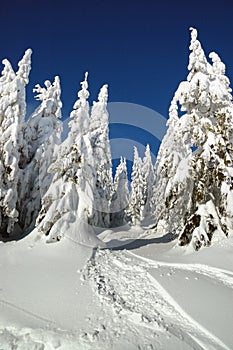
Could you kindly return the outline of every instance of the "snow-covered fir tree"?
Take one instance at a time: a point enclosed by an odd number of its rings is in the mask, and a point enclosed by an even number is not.
[[[90,122],[90,138],[93,151],[94,164],[96,173],[95,176],[94,203],[94,210],[92,222],[94,226],[107,227],[110,225],[110,212],[112,185],[112,167],[110,146],[109,137],[107,102],[108,98],[108,86],[104,85],[101,89],[98,96],[98,101],[93,103]]]
[[[157,164],[157,187],[161,183],[165,184],[162,189],[165,200],[162,205],[158,205],[156,215],[162,214],[168,223],[168,227],[173,227],[179,236],[179,244],[184,245],[192,243],[196,250],[203,245],[209,245],[212,239],[220,235],[227,235],[232,228],[233,213],[232,204],[233,194],[232,190],[233,176],[232,168],[233,162],[233,140],[232,136],[233,118],[232,97],[230,93],[229,81],[225,74],[225,67],[217,54],[211,53],[212,64],[208,63],[200,43],[197,39],[197,31],[191,27],[191,51],[188,69],[190,71],[186,82],[181,83],[173,99],[170,111],[170,116],[173,127],[169,128],[161,147]],[[164,167],[167,158],[174,152],[178,155],[175,165]],[[182,110],[187,112],[178,119],[178,102]],[[177,214],[179,225],[172,225]],[[178,145],[173,141],[177,139],[179,140]]]
[[[169,109],[169,119],[167,123],[168,128],[160,146],[155,166],[155,214],[155,218],[158,231],[169,232],[177,234],[184,223],[186,210],[190,205],[190,188],[192,182],[189,171],[189,162],[192,152],[188,145],[185,142],[185,136],[183,124],[183,118],[179,119],[177,114],[176,93]]]
[[[17,225],[21,208],[19,206],[19,193],[21,170],[25,166],[27,155],[27,148],[23,136],[23,130],[26,111],[26,107],[25,88],[28,83],[28,78],[31,67],[31,56],[32,52],[29,48],[25,53],[22,59],[18,64],[19,70],[15,73],[9,61],[5,59],[3,61],[4,68],[0,80],[0,236],[8,236],[20,230],[18,223]]]
[[[143,215],[142,213],[143,218],[151,218],[152,214],[152,210],[154,209],[156,192],[154,187],[155,183],[155,174],[151,156],[150,148],[149,144],[148,144],[145,151],[145,155],[143,159],[142,170],[145,183],[146,187],[144,195],[145,195],[145,200],[144,198],[145,204],[143,210]]]
[[[134,160],[132,172],[132,176],[131,191],[130,196],[129,207],[127,211],[132,223],[136,224],[145,219],[152,219],[153,215],[152,215],[155,204],[155,197],[156,193],[155,184],[155,175],[151,157],[150,148],[149,143],[146,147],[144,158],[142,159],[139,157],[137,148],[135,146],[134,153]]]
[[[196,47],[201,48],[197,39],[197,31],[192,28],[192,36],[191,45],[192,55],[189,66],[190,72],[188,79],[193,85],[192,90],[196,95],[195,106],[188,106],[187,113],[190,114],[193,112],[194,124],[193,143],[197,148],[193,155],[191,166],[194,183],[192,198],[193,207],[187,222],[182,231],[179,238],[180,245],[184,245],[192,241],[196,249],[203,245],[209,245],[211,241],[216,235],[223,234],[228,235],[233,227],[233,187],[233,111],[231,91],[229,84],[229,80],[225,75],[225,66],[216,53],[211,53],[210,57],[212,61],[212,65],[208,64],[198,75],[195,71],[199,58],[195,51]]]
[[[48,173],[48,169],[52,162],[55,160],[57,147],[61,141],[62,124],[59,120],[61,117],[61,113],[62,103],[60,99],[61,94],[60,81],[58,76],[56,76],[53,83],[47,80],[44,83],[45,87],[41,87],[38,83],[34,89],[37,94],[35,98],[41,102],[38,108],[32,113],[24,127],[24,135],[28,148],[28,159],[27,164],[22,173],[21,194],[20,208],[22,208],[19,219],[23,228],[26,229],[34,226],[37,217],[41,207],[41,198],[46,192],[51,183],[53,174]]]
[[[94,174],[92,149],[89,137],[89,104],[87,100],[89,96],[87,78],[87,73],[85,79],[81,84],[82,88],[78,93],[78,99],[74,105],[74,109],[71,114],[72,121],[70,123],[71,129],[66,140],[61,145],[57,154],[57,160],[50,165],[49,172],[54,173],[53,181],[48,190],[42,199],[42,208],[37,220],[37,226],[39,231],[47,236],[47,241],[58,241],[66,233],[70,239],[87,244],[91,241],[97,242],[98,240],[94,235],[92,227],[87,223],[92,216],[93,200]]]
[[[125,158],[121,158],[119,164],[116,169],[114,180],[112,193],[111,200],[111,227],[115,227],[124,225],[127,221],[127,216],[126,212],[128,208],[129,200],[129,184],[128,180],[126,160]]]
[[[128,209],[127,213],[133,225],[141,223],[140,222],[143,218],[143,213],[145,204],[146,194],[146,183],[145,178],[143,172],[143,162],[138,153],[138,151],[136,147],[134,147],[134,159],[131,177],[131,190]]]

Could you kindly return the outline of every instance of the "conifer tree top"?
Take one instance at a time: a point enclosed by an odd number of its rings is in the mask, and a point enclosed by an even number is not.
[[[100,90],[100,91],[98,95],[98,102],[105,104],[107,104],[108,98],[108,86],[106,83]]]
[[[85,79],[80,84],[82,88],[80,91],[79,89],[78,96],[81,102],[82,103],[86,102],[89,96],[88,85],[87,77],[88,79],[88,72],[86,72],[85,75]]]
[[[4,59],[3,58],[2,63],[4,66],[3,71],[2,69],[2,74],[0,78],[0,82],[8,82],[12,81],[15,77],[15,73],[12,67],[10,62],[6,59]]]
[[[194,75],[195,73],[199,72],[206,73],[208,64],[205,54],[202,48],[201,44],[197,38],[198,34],[197,30],[195,28],[191,27],[190,26],[191,34],[191,40],[189,50],[190,48],[191,52],[189,56],[189,62],[188,69],[190,72],[187,78],[188,81],[190,81]]]
[[[17,72],[17,76],[18,76],[23,79],[25,84],[28,84],[29,80],[29,75],[31,68],[31,59],[32,51],[31,49],[27,49],[22,59],[19,61],[18,66],[19,68]]]
[[[60,99],[61,93],[60,80],[58,76],[56,76],[53,83],[52,83],[48,80],[47,79],[44,83],[45,87],[41,87],[38,83],[32,91],[38,93],[35,97],[36,100],[38,100],[42,101],[42,107],[45,108],[46,112],[43,116],[53,114],[58,118],[62,117],[61,116],[61,113],[62,103]]]
[[[54,79],[53,85],[49,80],[47,80],[44,82],[45,88],[41,87],[38,83],[33,90],[33,92],[35,92],[39,94],[35,96],[35,99],[42,101],[47,100],[50,98],[60,98],[61,91],[60,86],[60,80],[58,76],[57,75]]]

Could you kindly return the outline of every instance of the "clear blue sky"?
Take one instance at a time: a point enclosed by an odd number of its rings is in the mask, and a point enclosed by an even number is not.
[[[210,1],[200,0],[192,1],[120,0],[116,1],[108,0],[49,0],[43,1],[21,0],[2,0],[1,4],[0,19],[0,58],[8,57],[15,68],[17,62],[28,47],[33,48],[33,66],[30,79],[29,92],[38,81],[41,85],[45,79],[52,79],[56,75],[60,75],[62,86],[62,98],[64,106],[63,115],[68,115],[76,98],[77,91],[84,72],[88,69],[91,95],[91,99],[95,99],[101,84],[109,83],[109,99],[112,103],[116,101],[137,103],[151,108],[166,116],[170,101],[179,82],[186,77],[189,49],[189,27],[194,25],[199,31],[199,37],[206,52],[216,51],[227,65],[227,74],[233,82],[233,0]],[[29,99],[32,100],[32,93],[29,93]]]

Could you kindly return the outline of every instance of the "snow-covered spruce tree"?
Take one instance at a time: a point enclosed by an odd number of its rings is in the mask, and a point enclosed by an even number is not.
[[[56,76],[53,83],[48,80],[44,82],[45,87],[41,87],[38,83],[34,89],[37,94],[36,99],[42,102],[29,118],[24,129],[24,136],[28,146],[28,157],[27,164],[22,173],[22,179],[20,189],[20,204],[21,210],[19,219],[21,226],[25,229],[34,227],[36,219],[41,207],[41,197],[44,195],[51,183],[53,174],[48,173],[48,169],[51,164],[56,158],[56,147],[60,144],[61,140],[62,125],[60,121],[62,103],[60,99],[61,91],[59,77]]]
[[[109,136],[107,104],[108,96],[108,86],[104,85],[101,89],[98,96],[98,101],[93,103],[90,122],[90,138],[93,152],[95,172],[94,205],[94,209],[92,223],[94,226],[105,227],[109,227],[110,223],[110,203],[112,188],[112,166]]]
[[[212,65],[207,64],[207,73],[200,72],[199,76],[193,72],[198,58],[193,53],[189,68],[190,70],[189,81],[196,85],[196,105],[186,110],[190,115],[193,111],[194,122],[193,133],[193,143],[197,148],[192,158],[191,167],[194,183],[192,197],[192,201],[193,207],[186,224],[180,234],[179,243],[183,245],[192,241],[197,250],[203,245],[209,245],[212,239],[221,233],[227,235],[232,231],[233,225],[233,155],[233,111],[231,91],[229,84],[229,80],[225,75],[225,66],[216,53],[211,53],[210,57],[212,61]],[[192,29],[192,34],[191,49],[194,50],[197,39],[197,34],[196,30]]]
[[[131,190],[128,209],[127,212],[129,218],[133,225],[139,224],[140,222],[143,218],[143,213],[145,204],[146,192],[146,184],[143,172],[143,162],[141,158],[139,156],[138,151],[136,147],[134,147],[134,159],[131,177]]]
[[[180,227],[176,227],[176,231],[179,235],[179,244],[184,245],[192,243],[195,249],[199,249],[203,245],[209,245],[213,238],[223,234],[227,235],[232,230],[233,216],[233,187],[233,118],[232,97],[230,93],[229,81],[225,74],[225,67],[217,54],[211,53],[212,64],[208,63],[200,43],[197,39],[197,31],[192,28],[190,48],[191,52],[188,68],[190,72],[186,82],[181,83],[174,97],[172,108],[177,117],[178,102],[186,113],[174,125],[173,134],[181,130],[182,141],[186,154],[176,166],[176,177],[180,181],[174,180],[174,174],[169,173],[171,186],[164,192],[169,212],[168,221],[173,217],[173,212],[181,212]],[[175,186],[175,198],[174,194],[174,187],[177,183],[178,191]],[[186,164],[182,171],[181,164]],[[189,150],[193,152],[188,154]]]
[[[3,60],[4,67],[0,81],[0,236],[8,236],[13,234],[20,230],[18,223],[17,225],[20,208],[18,204],[19,198],[19,191],[21,171],[25,164],[27,156],[27,150],[23,135],[23,129],[26,111],[25,92],[25,88],[28,83],[28,78],[31,67],[31,56],[32,52],[29,48],[25,53],[22,59],[18,64],[19,70],[15,73],[9,61]]]
[[[129,189],[128,184],[127,167],[125,158],[121,158],[120,162],[117,168],[116,168],[111,199],[111,204],[110,208],[111,214],[111,227],[118,227],[124,225],[127,221],[127,217],[126,212],[128,207],[129,201]]]
[[[71,129],[66,140],[60,146],[57,155],[57,160],[51,165],[49,169],[54,175],[52,183],[42,199],[42,207],[37,220],[37,227],[39,232],[46,235],[49,242],[60,240],[65,233],[68,233],[70,239],[80,242],[88,244],[98,241],[93,232],[92,228],[88,223],[89,218],[92,217],[93,199],[94,175],[92,148],[89,138],[89,104],[87,100],[89,96],[87,78],[87,73],[85,79],[81,84],[82,88],[78,93],[78,99],[74,105],[74,109],[71,114],[72,121],[69,123]]]
[[[177,234],[184,224],[187,210],[191,206],[190,192],[192,188],[192,181],[189,169],[189,163],[192,152],[188,145],[185,142],[185,120],[178,118],[176,100],[177,93],[176,93],[169,109],[169,119],[167,123],[168,128],[160,146],[155,166],[155,187],[154,185],[155,211],[156,227],[159,232]]]
[[[153,215],[153,210],[155,207],[155,198],[156,194],[154,186],[155,184],[155,177],[154,168],[152,162],[150,150],[150,146],[148,144],[146,147],[145,154],[143,160],[138,156],[138,152],[136,148],[134,154],[134,160],[132,176],[132,182],[131,186],[132,190],[131,192],[128,213],[133,223],[137,223],[140,221],[147,219],[152,219]],[[136,216],[132,213],[136,211],[138,213]],[[139,202],[136,198],[140,198]]]
[[[152,162],[150,148],[149,143],[146,148],[145,155],[143,159],[142,170],[145,183],[146,187],[145,194],[145,200],[144,198],[145,203],[142,214],[143,218],[151,218],[152,214],[152,210],[154,209],[155,202],[155,198],[156,194],[154,188],[155,177],[154,168]]]

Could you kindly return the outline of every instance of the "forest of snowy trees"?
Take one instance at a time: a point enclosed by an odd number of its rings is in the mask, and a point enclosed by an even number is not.
[[[208,245],[220,235],[227,236],[233,231],[233,106],[229,80],[225,74],[225,65],[216,53],[210,53],[208,61],[197,37],[197,30],[191,27],[191,41],[187,80],[180,83],[170,106],[167,132],[161,144],[156,163],[152,164],[149,144],[146,148],[144,159],[139,156],[137,148],[134,149],[134,159],[130,186],[128,180],[126,160],[122,158],[113,179],[110,144],[108,133],[108,86],[104,85],[100,90],[97,101],[89,106],[88,74],[86,73],[70,116],[68,136],[62,142],[62,113],[61,90],[59,78],[55,77],[53,82],[45,81],[43,87],[36,85],[34,91],[40,104],[27,120],[26,117],[26,87],[28,83],[31,66],[31,49],[27,50],[18,65],[18,72],[14,71],[9,61],[3,60],[4,67],[0,79],[0,239],[5,240],[26,235],[36,227],[41,236],[45,236],[48,242],[61,240],[64,232],[71,230],[73,239],[80,239],[80,235],[95,236],[94,227],[106,228],[127,225],[142,225],[149,222],[154,233],[172,233],[180,246],[191,244],[196,250]],[[80,230],[74,230],[78,223]]]

